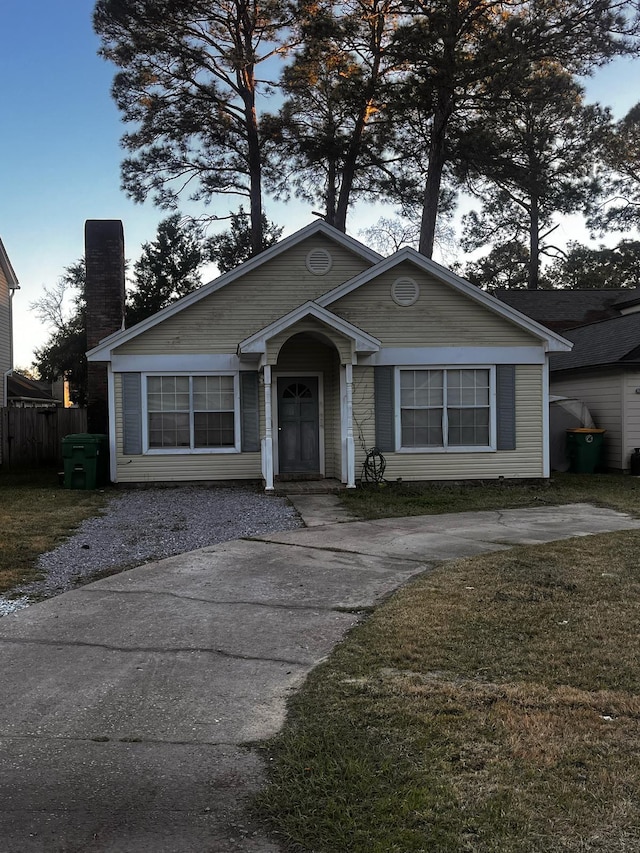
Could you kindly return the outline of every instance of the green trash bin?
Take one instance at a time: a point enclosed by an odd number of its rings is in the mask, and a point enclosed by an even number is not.
[[[70,489],[84,489],[89,490],[104,486],[109,482],[108,465],[108,436],[100,434],[79,433],[65,436],[62,441],[62,453],[64,465],[64,487]]]
[[[567,453],[570,465],[569,470],[575,473],[593,473],[600,464],[605,429],[583,428],[567,429]]]

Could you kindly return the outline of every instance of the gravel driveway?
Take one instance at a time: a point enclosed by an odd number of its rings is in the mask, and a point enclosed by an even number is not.
[[[44,576],[41,580],[16,589],[10,599],[0,597],[0,616],[13,612],[39,599],[64,592],[106,570],[123,569],[230,540],[254,535],[299,528],[304,525],[286,498],[267,495],[258,489],[246,486],[218,487],[185,487],[138,489],[114,493],[102,515],[85,520],[73,536],[54,550],[40,556],[38,566]]]

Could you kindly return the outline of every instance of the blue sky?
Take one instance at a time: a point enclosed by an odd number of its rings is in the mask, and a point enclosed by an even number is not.
[[[14,364],[23,367],[31,365],[33,349],[45,342],[49,331],[31,313],[29,305],[42,294],[43,285],[55,283],[67,265],[83,256],[83,233],[85,219],[122,219],[124,226],[127,258],[135,261],[142,243],[154,238],[158,222],[167,215],[150,204],[136,205],[120,191],[121,123],[109,93],[114,69],[97,55],[98,41],[90,26],[94,0],[2,0],[2,48],[0,52],[0,234],[21,286],[14,298]],[[620,117],[640,98],[640,61],[625,60],[603,70],[588,84],[589,99],[610,105]],[[268,205],[267,214],[289,233],[313,219],[307,205]],[[358,237],[358,229],[376,220],[380,212],[360,214],[350,232]],[[576,224],[566,223],[564,236],[571,239]],[[225,214],[230,206],[226,201],[217,212]]]

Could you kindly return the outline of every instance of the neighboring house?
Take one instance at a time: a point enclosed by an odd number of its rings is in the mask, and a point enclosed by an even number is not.
[[[509,304],[539,322],[562,332],[574,345],[571,352],[553,354],[550,363],[550,393],[578,399],[586,403],[597,427],[605,429],[603,464],[609,469],[623,471],[629,469],[630,456],[635,447],[640,447],[640,312],[640,292],[636,289],[600,290],[567,290],[545,291],[496,291],[496,295]]]
[[[14,371],[7,379],[7,405],[11,407],[28,408],[36,407],[45,408],[54,408],[62,403],[62,399],[55,399],[48,387],[49,383],[45,383],[30,379]]]
[[[481,478],[539,478],[548,476],[548,353],[568,351],[569,342],[408,247],[386,258],[319,220],[134,327],[110,335],[88,353],[88,361],[108,364],[109,429],[112,480],[119,482],[261,479],[271,491],[276,477],[333,477],[353,488],[360,476],[366,452],[376,447],[385,455],[387,480],[441,480]]]
[[[631,454],[636,447],[640,447],[640,313],[632,313],[566,331],[565,336],[575,343],[572,352],[554,354],[551,359],[551,393],[580,399],[586,403],[597,426],[606,430],[604,445],[604,463],[608,469],[628,471]]]
[[[594,289],[585,290],[569,289],[535,290],[498,289],[493,292],[496,297],[550,329],[560,332],[580,326],[619,316],[634,311],[640,310],[640,289]]]
[[[1,239],[0,240],[0,408],[7,406],[7,379],[13,367],[13,340],[12,317],[12,300],[13,292],[19,288],[18,281]]]

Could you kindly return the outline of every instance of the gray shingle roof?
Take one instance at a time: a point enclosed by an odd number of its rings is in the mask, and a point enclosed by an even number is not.
[[[564,353],[555,353],[550,356],[550,368],[552,372],[563,370],[591,367],[599,367],[624,364],[640,364],[640,312],[638,312],[567,330],[563,333],[566,338],[574,342],[573,351]]]
[[[621,307],[626,303],[632,303],[640,298],[640,289],[600,289],[578,290],[565,289],[543,290],[516,290],[498,289],[493,293],[497,298],[524,314],[555,331],[562,331],[619,315]]]

